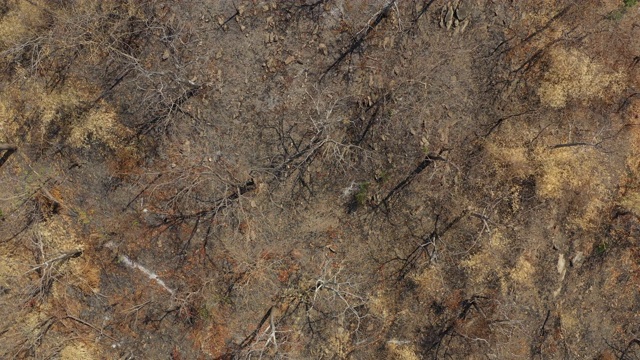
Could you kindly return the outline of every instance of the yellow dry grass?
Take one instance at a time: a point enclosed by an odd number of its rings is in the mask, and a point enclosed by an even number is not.
[[[550,66],[538,90],[538,94],[542,103],[553,108],[562,108],[571,100],[587,101],[591,99],[614,95],[623,90],[622,74],[613,71],[591,60],[588,55],[577,50],[557,47],[550,50]]]
[[[7,106],[8,101],[2,101],[3,94],[0,94],[0,133],[5,134],[9,133],[11,134],[15,134],[16,128],[15,123],[10,121],[15,115],[14,111],[11,107]],[[6,135],[3,135],[4,139],[0,139],[1,141],[6,141]]]
[[[40,342],[41,333],[51,319],[60,317],[60,311],[74,315],[78,313],[78,301],[70,298],[67,289],[71,285],[88,293],[100,291],[100,269],[90,262],[89,258],[83,256],[59,262],[54,261],[41,269],[58,278],[53,284],[48,295],[38,300],[31,301],[29,294],[34,286],[39,286],[39,280],[34,269],[39,265],[30,251],[23,247],[13,251],[5,247],[0,250],[4,254],[0,261],[0,285],[11,289],[12,300],[10,304],[0,304],[9,310],[9,315],[0,320],[0,329],[5,331],[7,347],[0,346],[0,358],[3,354],[12,356],[23,350]],[[43,263],[66,253],[83,250],[84,244],[74,231],[74,225],[69,218],[59,215],[46,222],[34,224],[25,240],[34,242],[29,246],[42,253]],[[65,341],[66,335],[58,332],[55,325],[46,335],[47,346],[42,347],[54,352],[60,351],[60,359],[91,359],[98,358],[95,351],[87,344],[72,342],[63,348],[60,344]]]
[[[66,119],[70,124],[70,134],[66,141],[71,147],[87,147],[89,138],[103,143],[114,149],[121,148],[122,140],[129,133],[128,129],[119,123],[115,110],[104,103],[98,103],[91,109],[85,112],[81,110],[85,103],[95,98],[97,90],[87,86],[67,86],[55,91],[46,91],[44,84],[34,81],[26,81],[20,84],[13,83],[10,87],[0,94],[0,132],[4,138],[0,141],[10,141],[19,135],[22,118],[38,113],[40,122],[37,131],[31,131],[27,133],[26,142],[38,142],[43,141],[48,127],[62,115],[72,119]]]
[[[499,164],[504,171],[509,176],[520,178],[524,178],[531,174],[533,170],[531,161],[527,153],[527,149],[521,146],[517,147],[504,145],[492,142],[487,142],[485,145],[485,149],[494,161],[494,163]]]
[[[538,0],[536,1],[528,1],[532,8],[529,8],[522,13],[520,21],[523,24],[528,24],[529,34],[531,34],[540,29],[543,28],[549,24],[550,26],[545,29],[548,38],[557,38],[564,26],[561,22],[551,22],[552,20],[558,13],[562,7],[561,1],[555,0]]]
[[[370,296],[368,306],[369,304],[369,310],[371,314],[377,318],[384,320],[388,319],[390,315],[389,309],[391,304],[388,303],[388,299],[383,292],[377,292]]]
[[[630,126],[627,131],[628,139],[626,147],[627,151],[625,164],[628,177],[622,185],[621,190],[622,198],[618,201],[620,205],[640,216],[640,190],[638,182],[640,178],[640,127],[636,126]],[[640,113],[640,100],[636,100],[631,103],[628,112],[629,118],[624,120],[630,124],[636,123]]]
[[[460,264],[465,270],[469,278],[470,283],[477,287],[481,291],[486,284],[492,271],[498,271],[500,274],[499,278],[503,278],[503,264],[500,263],[501,255],[509,249],[505,249],[505,240],[501,232],[496,229],[489,236],[488,242],[486,241],[481,250],[467,259],[460,262]]]
[[[347,356],[352,349],[352,342],[350,338],[350,333],[341,327],[337,327],[336,331],[332,333],[327,342],[327,346],[325,349],[325,353],[330,354],[338,358],[347,358]]]
[[[3,331],[3,340],[0,344],[0,356],[8,356],[8,358],[14,357],[20,350],[25,349],[33,345],[38,336],[38,331],[41,325],[46,319],[46,315],[39,312],[27,312],[23,310],[19,310],[14,308],[8,316],[1,323]]]
[[[489,142],[484,147],[493,160],[497,176],[496,181],[503,181],[511,179],[524,179],[530,176],[536,176],[536,191],[539,198],[557,201],[573,201],[574,195],[581,200],[574,205],[568,219],[572,224],[582,228],[589,228],[595,225],[611,195],[611,186],[615,176],[607,166],[606,154],[597,148],[588,146],[580,146],[552,149],[545,146],[537,147],[530,152],[524,147],[504,146]],[[514,211],[518,210],[521,205],[518,199],[521,188],[517,183],[511,189],[512,206]]]
[[[59,355],[61,360],[85,360],[98,359],[102,358],[93,346],[85,343],[76,341],[68,345],[63,348]]]
[[[575,334],[576,331],[580,328],[581,322],[580,316],[576,309],[567,309],[567,310],[560,312],[560,318],[562,329],[565,333],[571,334]]]
[[[419,360],[420,358],[412,348],[414,346],[407,344],[402,344],[390,343],[387,345],[392,356],[391,358],[395,360]]]
[[[45,141],[44,136],[52,123],[64,117],[64,123],[69,124],[70,129],[62,129],[61,134],[69,134],[68,138],[62,140],[74,147],[85,147],[89,138],[103,142],[113,149],[118,148],[121,139],[126,133],[126,129],[118,123],[115,111],[103,103],[95,104],[88,112],[84,108],[99,96],[99,89],[83,79],[75,79],[72,74],[68,74],[65,84],[52,90],[48,88],[43,77],[33,76],[42,63],[38,63],[54,49],[60,52],[79,45],[75,43],[66,43],[66,38],[73,38],[78,34],[67,34],[68,31],[92,31],[92,27],[96,25],[97,7],[123,7],[132,16],[144,18],[143,6],[135,2],[124,4],[113,2],[107,3],[89,0],[75,2],[72,9],[59,9],[47,2],[18,0],[10,3],[8,12],[0,18],[0,56],[5,55],[4,60],[11,60],[14,52],[18,55],[31,56],[32,68],[25,68],[19,64],[12,65],[15,71],[12,82],[6,83],[0,93],[0,141],[14,142],[16,138],[26,136],[25,142],[34,143]],[[25,44],[38,42],[33,53],[23,49]],[[51,19],[58,25],[51,28],[44,28],[45,23]],[[25,131],[26,118],[37,127]],[[96,44],[88,43],[85,48],[103,52],[103,49],[94,49]],[[104,8],[101,13],[108,14],[108,9]]]
[[[536,179],[536,191],[538,196],[544,199],[571,201],[572,197],[577,194],[580,199],[580,204],[576,204],[568,219],[575,225],[584,228],[591,228],[596,222],[612,194],[610,190],[616,175],[607,166],[606,154],[596,147],[588,146],[579,146],[551,149],[545,146],[539,146],[530,152],[524,147],[508,146],[493,142],[489,142],[485,144],[486,151],[491,157],[497,173],[497,181],[502,181],[510,179],[523,179],[534,175]],[[512,192],[514,210],[518,210],[519,205],[518,198],[519,186],[514,185]]]
[[[15,252],[3,247],[2,252],[3,256],[0,257],[0,286],[7,288],[12,288],[11,284],[19,279],[28,269],[28,263],[26,257],[21,256],[24,254],[16,254]]]
[[[436,266],[432,267],[428,267],[422,272],[413,276],[413,280],[419,285],[420,292],[426,296],[431,297],[442,295],[446,290],[444,279],[444,275],[439,267]]]
[[[101,107],[92,109],[80,123],[73,127],[68,141],[72,146],[77,147],[87,146],[87,140],[90,136],[103,142],[113,149],[119,148],[123,142],[123,138],[129,131],[117,121],[117,116],[115,111],[105,104]]]
[[[0,95],[0,132],[4,133],[6,138],[10,139],[16,136],[19,129],[19,123],[22,118],[35,114],[40,114],[40,129],[29,133],[26,139],[27,142],[34,142],[43,139],[32,137],[32,133],[41,135],[45,133],[47,127],[58,115],[65,108],[71,108],[79,106],[82,101],[88,98],[86,95],[79,92],[72,86],[65,87],[61,90],[55,91],[46,91],[45,86],[42,82],[30,79],[23,82],[10,84]],[[25,70],[19,68],[18,72],[25,72]]]
[[[640,216],[640,191],[636,190],[632,190],[625,193],[623,197],[619,200],[618,204],[630,211],[636,216]]]
[[[43,7],[39,6],[40,1],[16,1],[12,3],[9,10],[0,20],[0,52],[6,51],[13,47],[20,46],[32,38],[38,35],[37,29],[43,26],[45,21]]]
[[[42,241],[45,248],[45,253],[49,249],[55,249],[54,251],[63,253],[78,250],[82,250],[83,246],[73,231],[73,225],[64,220],[63,216],[57,216],[46,222],[35,224],[33,230]]]
[[[529,259],[527,254],[524,254],[519,257],[515,267],[511,271],[510,276],[512,280],[519,284],[528,288],[533,288],[533,276],[535,272],[535,268]]]
[[[583,229],[592,227],[600,216],[610,196],[610,188],[612,173],[605,167],[606,161],[606,155],[594,147],[579,146],[548,150],[544,149],[539,149],[536,155],[540,175],[537,188],[538,194],[543,198],[556,200],[567,197],[567,195],[578,194],[582,202],[574,210],[568,220]]]

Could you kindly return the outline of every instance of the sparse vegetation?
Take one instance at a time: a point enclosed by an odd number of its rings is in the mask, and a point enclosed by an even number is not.
[[[590,2],[555,0],[540,2],[460,0],[286,1],[70,1],[0,0],[0,307],[0,359],[390,359],[639,358],[635,317],[640,300],[633,290],[640,279],[640,144],[639,47],[636,0]]]
[[[595,250],[597,255],[602,255],[606,253],[608,249],[608,245],[607,243],[603,241],[598,244]]]
[[[606,16],[610,20],[618,21],[622,19],[629,10],[633,7],[637,5],[638,1],[639,0],[623,0],[623,3],[619,8],[612,11]]]
[[[366,204],[369,193],[368,195],[369,184],[368,182],[364,182],[359,184],[358,183],[358,188],[355,194],[354,193],[354,198],[358,206],[363,206]]]

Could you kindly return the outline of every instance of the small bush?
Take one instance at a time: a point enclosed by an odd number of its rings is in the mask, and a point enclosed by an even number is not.
[[[607,17],[610,20],[617,21],[621,20],[626,13],[628,9],[637,5],[638,4],[638,0],[623,0],[623,4],[620,8],[613,11],[608,14]]]
[[[597,255],[602,255],[606,253],[608,249],[608,245],[606,242],[602,242],[596,247],[595,251]]]
[[[369,183],[367,182],[363,182],[365,183],[360,183],[359,186],[358,192],[356,192],[354,196],[355,198],[356,203],[360,206],[364,205],[366,201],[368,193]]]

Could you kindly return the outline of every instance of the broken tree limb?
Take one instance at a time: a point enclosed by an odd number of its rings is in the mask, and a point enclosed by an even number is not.
[[[499,119],[493,123],[487,132],[482,136],[487,137],[495,130],[499,127],[501,126],[504,121],[512,118],[521,116],[529,114],[534,112],[534,110],[526,110],[526,111],[518,113],[505,116]]]
[[[17,150],[17,146],[10,144],[4,143],[0,143],[0,150],[11,151],[15,151]]]
[[[271,318],[272,311],[274,307],[272,305],[267,311],[253,332],[248,336],[240,343],[239,348],[242,349],[248,346],[256,337],[258,333],[266,321],[270,318]]]
[[[158,285],[166,291],[173,296],[176,294],[176,290],[173,289],[166,285],[166,284],[155,272],[151,270],[139,263],[133,260],[125,254],[119,253],[117,244],[111,241],[110,241],[103,245],[117,254],[117,258],[119,262],[128,268],[131,269],[140,271],[143,274],[150,280],[154,281]]]
[[[10,144],[4,143],[0,143],[0,151],[6,151],[0,159],[0,165],[1,167],[16,150],[17,152],[17,146]]]
[[[414,23],[417,23],[420,18],[426,13],[435,0],[430,0],[427,2],[428,1],[424,1],[421,11],[418,13],[414,20]]]
[[[162,175],[162,173],[158,173],[155,178],[149,183],[132,199],[122,210],[123,211],[127,210],[131,205],[134,202],[146,191],[147,191],[149,187],[157,181]]]
[[[570,147],[581,146],[588,146],[595,147],[599,146],[601,142],[596,143],[578,142],[573,142],[571,143],[566,143],[558,144],[551,146],[550,145],[550,149],[554,149]]]
[[[383,203],[387,208],[389,199],[401,190],[408,186],[415,178],[418,175],[430,165],[436,161],[447,161],[438,155],[433,154],[429,154],[425,156],[425,157],[408,176],[397,184],[387,195],[376,207]]]
[[[375,29],[378,24],[385,18],[387,17],[390,11],[395,3],[395,0],[388,2],[383,8],[382,10],[378,12],[374,19],[368,23],[366,28],[352,42],[348,49],[341,54],[324,72],[320,79],[321,82],[327,74],[333,69],[339,65],[349,54],[351,54],[359,48],[365,40],[371,31]]]

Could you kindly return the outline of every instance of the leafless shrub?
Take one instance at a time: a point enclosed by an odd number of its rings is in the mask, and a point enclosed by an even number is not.
[[[65,253],[44,261],[46,257],[42,237],[37,233],[33,235],[34,255],[35,258],[42,261],[27,271],[24,275],[28,275],[35,272],[39,277],[35,285],[30,286],[27,292],[27,297],[26,302],[36,299],[42,302],[48,294],[54,282],[60,278],[64,274],[58,270],[62,264],[71,259],[76,258],[82,255],[82,250],[77,250]]]

